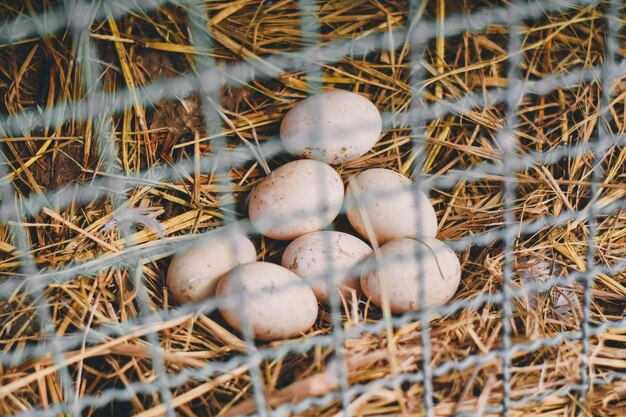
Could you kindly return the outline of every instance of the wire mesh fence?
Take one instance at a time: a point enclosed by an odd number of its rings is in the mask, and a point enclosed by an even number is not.
[[[0,36],[6,78],[19,74],[3,85],[0,229],[1,357],[0,411],[7,415],[344,415],[626,415],[625,357],[626,299],[624,247],[624,81],[623,2],[578,0],[481,3],[435,1],[413,2],[232,1],[69,1],[4,5]],[[185,304],[174,303],[164,283],[170,257],[201,238],[210,243],[234,230],[252,237],[260,260],[275,262],[286,246],[261,236],[245,214],[246,195],[259,181],[287,161],[276,124],[300,99],[330,88],[360,92],[376,103],[382,115],[382,139],[363,159],[334,167],[344,180],[365,169],[386,166],[413,179],[412,194],[427,192],[437,211],[438,237],[456,252],[462,266],[461,285],[449,302],[395,315],[364,297],[352,299],[332,290],[311,331],[296,338],[268,343],[257,340],[247,310],[264,292],[240,291]],[[50,66],[37,70],[56,87],[20,100],[20,79],[26,77],[37,48],[48,50]],[[181,69],[162,78],[145,76],[172,64],[164,60],[150,63],[142,51],[154,50],[185,57]],[[343,209],[393,199],[393,189],[345,201]],[[371,242],[377,255],[365,266],[374,270],[406,260],[379,256],[377,242]],[[328,208],[330,194],[324,187],[316,189],[314,215]],[[216,310],[235,310],[242,331],[234,331]],[[164,120],[184,127],[162,126],[155,122],[173,102],[182,104]],[[331,266],[305,282],[327,282],[339,272]],[[427,277],[420,272],[418,304],[427,305]],[[269,219],[280,224],[312,214],[299,208],[286,218]],[[57,161],[83,159],[78,173]],[[423,248],[412,253],[418,263],[432,250]],[[193,112],[200,122],[192,129],[187,114]],[[342,213],[335,229],[348,229]],[[244,85],[253,92],[233,98]],[[79,153],[68,151],[76,141]]]

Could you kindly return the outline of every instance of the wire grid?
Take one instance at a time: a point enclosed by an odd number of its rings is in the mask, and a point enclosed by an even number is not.
[[[601,86],[611,86],[613,79],[626,74],[626,62],[617,61],[620,1],[609,1],[607,15],[606,61],[601,67],[585,68],[532,81],[520,78],[521,38],[520,23],[552,11],[564,11],[580,6],[594,5],[597,1],[559,1],[513,2],[505,7],[485,9],[473,14],[448,17],[445,21],[429,21],[421,18],[420,2],[411,2],[407,28],[319,46],[319,25],[315,17],[317,1],[299,0],[305,45],[302,51],[219,67],[209,56],[197,55],[197,76],[187,74],[132,90],[105,93],[100,87],[94,47],[88,33],[92,22],[108,18],[117,19],[134,11],[148,12],[166,4],[184,4],[188,9],[188,26],[194,46],[211,51],[213,42],[205,29],[210,25],[201,1],[162,1],[152,0],[87,2],[67,0],[60,9],[28,18],[23,16],[0,26],[0,43],[14,43],[31,36],[49,36],[69,24],[82,62],[88,93],[84,100],[2,117],[0,131],[4,138],[43,125],[55,127],[71,119],[76,121],[97,119],[99,152],[109,175],[81,185],[34,195],[20,201],[10,181],[2,180],[0,220],[10,225],[20,257],[22,280],[2,282],[0,292],[5,300],[17,291],[26,291],[34,297],[46,342],[1,354],[1,365],[10,366],[51,354],[67,400],[44,410],[30,409],[19,415],[79,415],[87,407],[99,408],[115,400],[128,399],[135,393],[159,393],[165,414],[174,416],[176,405],[170,391],[192,380],[207,380],[249,364],[257,416],[284,415],[340,401],[345,415],[350,415],[350,399],[381,387],[397,387],[405,381],[424,384],[423,412],[428,416],[434,415],[432,378],[498,360],[502,363],[503,398],[500,407],[489,407],[487,411],[508,415],[511,408],[555,394],[565,396],[576,390],[581,401],[591,386],[625,378],[620,372],[612,372],[604,380],[588,380],[589,339],[609,329],[626,327],[626,319],[590,325],[591,288],[598,273],[616,273],[626,268],[626,260],[610,266],[595,264],[596,217],[626,207],[623,201],[600,207],[596,206],[601,174],[600,156],[612,146],[625,146],[624,136],[613,137],[607,128],[611,88],[602,88],[601,122],[595,140],[588,145],[564,146],[550,152],[517,156],[515,133],[517,103],[526,95],[540,95],[588,81],[598,81]],[[176,173],[192,173],[198,166],[209,167],[218,174],[218,183],[229,191],[221,199],[231,201],[230,168],[255,160],[259,152],[270,157],[283,151],[276,137],[255,149],[244,146],[222,153],[215,151],[195,161],[182,160],[173,167],[159,167],[129,176],[116,164],[117,150],[111,134],[110,116],[136,103],[147,104],[200,90],[203,99],[204,119],[215,150],[226,150],[220,114],[216,110],[220,87],[245,83],[256,78],[272,78],[287,70],[302,70],[311,75],[319,75],[321,64],[336,62],[345,56],[363,56],[374,50],[398,49],[406,38],[411,46],[411,87],[419,85],[423,78],[419,63],[426,44],[444,30],[446,36],[481,30],[491,23],[506,24],[509,29],[509,56],[508,87],[477,94],[472,92],[456,100],[443,99],[426,104],[416,86],[409,111],[383,114],[384,127],[410,126],[417,154],[424,148],[424,122],[486,105],[505,104],[505,125],[497,137],[503,151],[503,164],[482,163],[466,171],[452,171],[442,177],[427,177],[420,172],[421,161],[415,162],[415,190],[451,186],[460,181],[476,181],[495,173],[503,176],[505,213],[503,228],[448,242],[457,251],[501,239],[505,243],[502,292],[494,294],[482,294],[470,300],[454,299],[445,306],[434,307],[343,330],[338,296],[331,296],[332,334],[310,336],[302,342],[285,343],[275,347],[256,347],[250,327],[242,316],[247,355],[235,356],[227,361],[169,374],[160,351],[157,331],[146,333],[156,378],[154,383],[132,382],[124,389],[108,389],[97,396],[81,396],[75,389],[63,353],[82,344],[99,344],[108,337],[128,334],[142,326],[182,317],[190,313],[211,311],[232,301],[227,297],[209,299],[196,305],[157,311],[151,309],[143,278],[143,265],[156,257],[175,253],[182,243],[197,238],[189,235],[173,241],[167,239],[140,247],[127,247],[122,257],[113,254],[51,270],[37,270],[22,221],[50,206],[61,210],[73,202],[87,202],[100,197],[112,197],[115,208],[123,208],[128,201],[125,189],[172,179]],[[42,291],[49,286],[118,266],[132,270],[141,315],[115,326],[101,326],[95,330],[58,336]],[[592,149],[595,160],[591,181],[592,196],[586,210],[521,223],[514,218],[515,172],[538,163],[552,163],[566,156],[580,156]],[[510,285],[513,275],[513,251],[516,234],[521,230],[530,234],[548,225],[564,225],[573,220],[586,220],[588,227],[587,271],[549,279],[515,288]],[[373,333],[414,321],[421,321],[422,370],[402,375],[349,386],[342,354],[344,340],[365,333]],[[502,348],[435,367],[431,366],[429,322],[433,314],[450,314],[466,308],[475,308],[489,301],[502,305]],[[259,365],[263,359],[281,358],[291,352],[306,352],[316,346],[334,346],[335,360],[329,368],[337,372],[339,391],[268,409]],[[583,320],[579,330],[563,332],[549,338],[539,338],[527,343],[511,343],[511,299],[579,281],[584,285]],[[511,357],[518,352],[531,352],[543,346],[554,346],[569,340],[582,340],[583,354],[580,383],[570,384],[519,400],[510,399]],[[255,232],[247,220],[237,220],[223,207],[224,227],[237,227],[249,233]],[[0,166],[0,177],[7,178],[8,160]],[[311,83],[311,93],[318,91],[320,84]],[[122,227],[122,234],[127,237],[130,231]]]

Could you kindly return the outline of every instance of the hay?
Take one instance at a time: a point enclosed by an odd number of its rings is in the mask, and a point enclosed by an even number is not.
[[[582,287],[574,281],[554,281],[586,270],[587,226],[583,217],[574,214],[589,202],[593,156],[588,151],[547,163],[533,163],[517,171],[516,220],[526,222],[572,214],[570,220],[518,234],[515,244],[515,290],[530,282],[554,280],[546,291],[519,295],[513,300],[512,343],[520,344],[553,337],[557,341],[513,354],[510,398],[517,401],[538,395],[537,400],[514,405],[510,415],[563,416],[577,413],[576,389],[563,390],[580,381],[581,347],[580,337],[557,338],[580,328]],[[62,355],[77,394],[95,396],[111,388],[125,389],[135,381],[158,383],[149,334],[158,335],[158,350],[169,374],[227,361],[245,350],[244,342],[215,315],[192,314],[150,322],[137,299],[144,295],[153,311],[175,307],[164,286],[167,253],[142,267],[146,293],[142,296],[128,268],[106,268],[93,275],[46,286],[45,297],[58,337],[84,331],[96,334],[131,321],[133,331],[104,333],[100,342],[84,341]],[[434,39],[423,58],[426,80],[412,88],[409,84],[408,46],[323,65],[320,79],[289,71],[272,80],[255,79],[243,87],[222,89],[220,109],[228,145],[263,143],[276,133],[281,116],[305,95],[311,83],[359,92],[385,111],[397,112],[409,109],[413,88],[423,92],[427,103],[507,86],[507,26],[493,24],[480,31]],[[210,56],[221,64],[295,51],[305,46],[296,1],[244,1],[207,3],[215,49],[196,49],[189,40],[184,7],[167,6],[151,13],[135,12],[121,20],[105,19],[92,26],[91,36],[103,65],[102,83],[105,91],[132,90],[153,81],[195,70],[195,56]],[[45,270],[114,254],[118,256],[162,242],[177,244],[187,235],[209,231],[224,221],[220,205],[241,215],[244,196],[266,171],[288,160],[279,155],[230,170],[236,200],[227,202],[214,174],[198,164],[194,172],[171,181],[151,181],[127,190],[129,205],[162,222],[165,238],[142,226],[127,236],[101,229],[115,217],[111,197],[75,202],[58,211],[52,206],[19,223],[27,230],[34,264]],[[482,355],[486,360],[467,368],[434,374],[435,415],[451,415],[463,411],[492,414],[502,399],[501,360],[491,354],[501,346],[502,307],[487,295],[498,293],[502,283],[503,241],[493,239],[460,252],[464,277],[454,300],[480,300],[475,305],[432,318],[432,366],[460,362],[471,355]],[[99,153],[93,120],[25,132],[2,140],[2,153],[10,165],[0,184],[12,184],[21,200],[71,184],[112,176]],[[197,95],[144,106],[139,100],[112,119],[120,169],[127,175],[210,154],[213,140],[204,125]],[[28,38],[16,45],[0,45],[0,88],[5,114],[79,100],[87,95],[80,66],[72,58],[77,46],[67,32],[44,38]],[[526,80],[537,80],[603,64],[606,6],[581,7],[524,22],[522,73]],[[601,92],[596,80],[526,98],[519,104],[517,129],[521,155],[546,154],[564,145],[576,146],[592,140],[598,131]],[[497,104],[437,118],[427,123],[424,171],[438,179],[503,159],[494,133],[503,126],[503,108]],[[478,179],[459,178],[452,186],[435,185],[430,194],[440,220],[440,238],[453,240],[484,234],[503,226],[502,176],[490,173]],[[420,370],[422,353],[418,318],[394,327],[390,340],[383,326],[375,333],[354,334],[344,345],[349,381],[353,386]],[[327,362],[334,350],[325,344],[262,361],[261,370],[268,403],[271,407],[337,391],[338,383]],[[229,415],[254,411],[250,371],[246,363],[230,371],[190,381],[170,392],[177,415]],[[47,351],[0,369],[0,414],[10,415],[67,400],[54,359]],[[593,386],[580,406],[587,416],[622,416],[626,405],[625,379],[605,380],[612,371],[626,371],[626,335],[623,328],[600,331],[590,339],[589,380],[606,382]],[[406,23],[406,2],[346,1],[323,2],[319,12],[322,44],[400,28]],[[9,299],[0,301],[0,348],[6,353],[19,352],[46,338],[34,305],[42,301],[17,291]],[[423,385],[409,381],[399,385],[376,385],[351,397],[351,412],[356,415],[423,415]],[[389,128],[371,153],[338,169],[344,177],[368,167],[387,167],[409,174],[418,156],[411,151],[411,131],[404,128]],[[596,276],[591,307],[591,325],[626,318],[626,277],[620,269]],[[609,267],[625,258],[626,214],[620,208],[598,216],[596,263]],[[603,169],[598,206],[605,208],[625,198],[626,148],[617,144],[601,155]],[[167,411],[158,392],[130,391],[129,399],[83,410],[87,416],[101,414],[155,416]],[[21,280],[19,240],[8,223],[0,224],[0,281]],[[424,17],[441,20],[455,12],[469,13],[502,4],[469,1],[433,0],[424,4]],[[616,80],[607,123],[612,135],[624,135],[626,77]],[[27,1],[0,4],[3,19],[50,9],[52,5]],[[344,321],[348,331],[363,323],[380,323],[381,312],[370,305],[361,305],[359,323]],[[285,244],[258,238],[259,258],[277,260]],[[324,406],[299,410],[300,416],[341,415],[336,398]],[[331,334],[330,314],[323,313],[309,338]],[[292,345],[288,342],[265,345],[266,350]]]

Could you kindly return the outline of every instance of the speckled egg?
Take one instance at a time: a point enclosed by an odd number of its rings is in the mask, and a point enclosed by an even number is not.
[[[339,164],[356,159],[369,151],[378,141],[382,128],[382,122],[380,114],[375,105],[363,96],[347,91],[330,91],[311,96],[300,102],[287,113],[283,119],[280,129],[280,135],[284,148],[293,155],[319,160],[332,164]]]
[[[249,217],[252,224],[259,232],[268,237],[280,240],[290,240],[307,233],[319,230],[330,224],[340,212],[343,203],[344,187],[340,176],[332,167],[322,162],[307,159],[290,162],[281,166],[273,171],[254,188],[250,195],[248,205]]]
[[[246,322],[251,326],[255,339],[267,341],[280,340],[300,336],[309,330],[315,322],[318,312],[318,304],[311,288],[302,281],[295,273],[278,265],[264,262],[256,262],[238,266],[220,279],[217,288],[217,294],[221,296],[237,294],[241,294],[241,298],[235,297],[230,299],[227,306],[220,308],[220,312],[228,324],[238,331],[242,331],[241,317],[245,317]]]
[[[427,307],[445,304],[453,297],[460,283],[461,267],[457,255],[444,243],[434,238],[424,237],[418,240],[407,238],[403,238],[392,241],[380,247],[380,256],[369,271],[364,273],[361,278],[361,285],[365,294],[375,304],[381,307],[383,298],[382,293],[381,280],[385,281],[392,313],[401,313],[420,310],[419,299],[419,279],[424,279],[425,297]]]
[[[230,231],[217,234],[212,234],[201,238],[180,250],[173,258],[169,266],[167,273],[166,285],[173,298],[180,303],[197,302],[214,295],[218,278],[236,266],[245,263],[256,261],[256,251],[252,242],[245,236],[237,232]]]
[[[426,194],[413,189],[411,180],[392,170],[380,168],[374,168],[355,174],[349,181],[346,193],[347,217],[353,228],[360,234],[371,241],[366,228],[368,221],[379,245],[397,238],[419,236],[435,237],[437,232],[437,221],[436,214]]]
[[[312,288],[318,300],[324,304],[328,304],[329,290],[338,287],[348,300],[350,290],[354,290],[360,295],[359,273],[351,270],[357,264],[372,253],[372,249],[360,239],[347,233],[335,231],[320,231],[304,235],[291,242],[284,251],[281,264],[304,279],[308,278],[307,282]]]

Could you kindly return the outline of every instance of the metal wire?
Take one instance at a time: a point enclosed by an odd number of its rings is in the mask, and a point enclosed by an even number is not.
[[[431,337],[430,332],[430,317],[424,313],[420,319],[421,329],[420,340],[422,347],[422,353],[421,366],[424,377],[423,382],[424,389],[423,400],[424,410],[427,417],[434,416],[433,386]],[[426,155],[425,128],[419,121],[411,121],[411,127],[413,139],[413,152],[416,157],[413,168],[412,177],[415,183],[415,193],[416,207],[418,207],[417,200],[419,193],[426,191],[423,170]],[[424,52],[424,44],[412,43],[409,62],[410,74],[410,85],[413,90],[411,107],[407,110],[409,114],[424,106],[424,94],[419,88],[425,76],[425,71],[421,64]],[[408,37],[410,37],[417,26],[422,20],[425,2],[418,3],[412,0],[409,12],[409,26]],[[418,298],[420,306],[426,306],[426,271],[420,270],[418,281]],[[444,37],[444,22],[439,19],[438,32],[439,37]],[[421,265],[423,255],[421,250],[415,254],[415,262]]]
[[[488,411],[509,416],[510,409],[554,395],[565,396],[577,390],[581,405],[590,386],[605,384],[626,376],[620,372],[608,372],[602,379],[589,379],[589,341],[596,334],[626,326],[626,319],[592,324],[591,308],[593,280],[599,273],[616,273],[626,268],[626,260],[610,266],[596,264],[596,218],[626,207],[624,200],[600,207],[601,154],[612,146],[626,146],[626,137],[612,135],[608,126],[612,81],[626,74],[625,60],[617,61],[620,2],[610,0],[607,13],[606,61],[601,65],[531,81],[522,79],[519,69],[523,60],[521,24],[526,20],[539,18],[550,12],[559,12],[597,4],[596,0],[513,2],[506,7],[486,8],[472,14],[457,14],[437,22],[421,18],[422,2],[412,1],[409,10],[408,28],[320,45],[320,25],[314,14],[321,3],[315,0],[299,0],[304,47],[299,51],[220,66],[207,55],[196,54],[196,72],[109,94],[102,90],[94,46],[89,36],[89,26],[95,21],[120,18],[131,13],[146,13],[173,2],[164,0],[106,1],[65,1],[62,8],[31,16],[23,15],[0,25],[0,44],[13,44],[32,37],[46,37],[70,25],[88,94],[79,102],[58,104],[39,113],[33,110],[0,118],[0,134],[6,137],[42,126],[53,129],[69,121],[95,120],[98,155],[104,162],[105,172],[88,185],[78,185],[18,199],[8,172],[9,161],[0,164],[0,222],[9,224],[16,241],[23,280],[0,283],[0,297],[5,300],[20,290],[32,295],[46,343],[27,346],[17,351],[0,353],[0,365],[12,366],[51,354],[66,399],[44,410],[32,408],[19,416],[80,415],[86,407],[97,409],[117,400],[128,400],[138,393],[159,394],[168,416],[176,415],[171,391],[192,381],[204,381],[247,364],[258,416],[291,414],[339,402],[345,416],[351,416],[351,399],[383,387],[397,389],[407,382],[424,385],[423,406],[426,416],[435,415],[433,378],[500,360],[502,365],[503,396],[501,405],[489,407]],[[418,157],[413,165],[416,192],[429,187],[449,188],[461,181],[477,181],[493,175],[503,179],[504,225],[486,232],[446,242],[457,251],[502,240],[504,244],[502,292],[481,294],[472,299],[453,299],[449,304],[359,325],[344,331],[339,298],[335,293],[330,295],[330,317],[334,332],[272,347],[257,347],[243,307],[241,317],[246,353],[221,362],[208,361],[205,367],[181,369],[170,375],[161,353],[159,335],[150,325],[244,301],[243,294],[213,298],[172,310],[153,311],[142,273],[145,263],[176,253],[181,244],[198,236],[167,238],[150,244],[126,247],[122,256],[108,255],[41,272],[35,264],[24,221],[50,206],[60,210],[74,203],[110,196],[116,209],[126,206],[130,188],[178,180],[202,167],[212,167],[224,192],[220,198],[225,225],[236,226],[248,233],[255,232],[247,220],[236,220],[225,207],[232,199],[232,185],[227,175],[231,168],[256,160],[259,151],[269,158],[283,151],[275,137],[254,150],[244,145],[232,150],[226,146],[226,134],[217,104],[221,87],[276,77],[285,70],[305,71],[311,94],[319,90],[322,78],[320,66],[382,50],[393,53],[404,44],[397,39],[407,39],[411,47],[411,68],[412,104],[406,112],[383,113],[384,128],[408,126],[412,131],[414,153],[423,155],[424,123],[451,114],[461,115],[473,109],[505,104],[505,126],[497,135],[503,162],[484,162],[464,171],[450,171],[444,177],[431,177],[420,173],[424,161]],[[143,105],[200,91],[204,120],[213,151],[208,155],[132,174],[125,173],[116,162],[118,151],[112,136],[111,115],[138,104]],[[421,66],[425,45],[434,38],[484,30],[490,23],[508,26],[508,86],[426,104],[418,87],[425,78]],[[559,147],[547,152],[521,154],[516,145],[517,106],[523,96],[544,94],[594,81],[602,85],[601,118],[594,143]],[[110,267],[129,270],[136,288],[140,315],[116,326],[102,326],[58,337],[44,291],[49,286],[96,274]],[[594,155],[589,206],[582,210],[520,223],[514,219],[516,171],[541,164],[552,164],[564,157],[583,155],[590,152]],[[95,344],[139,330],[147,339],[156,382],[131,381],[124,389],[108,388],[96,396],[81,395],[80,379],[73,385],[64,354],[80,344]],[[587,220],[587,270],[564,277],[550,277],[542,282],[529,282],[518,288],[513,287],[515,238],[519,232],[531,233],[547,227],[563,225],[573,220]],[[349,384],[343,349],[345,340],[364,334],[371,334],[419,320],[421,324],[422,361],[420,371],[389,376],[363,384]],[[339,382],[339,389],[320,397],[311,396],[270,410],[266,400],[261,361],[307,352],[316,347],[333,347],[336,361],[332,363]],[[487,303],[502,306],[502,348],[433,366],[429,325],[432,314],[453,314],[464,309],[475,309]],[[560,332],[553,336],[520,343],[511,341],[512,299],[581,281],[584,289],[580,330]],[[512,355],[581,339],[582,357],[579,381],[519,399],[511,399]],[[193,45],[206,50],[213,49],[204,1],[183,1],[188,11],[187,21]],[[420,305],[425,305],[423,281],[420,285]],[[132,229],[120,227],[121,236],[128,237]],[[331,267],[325,274],[332,276],[338,271]]]
[[[514,212],[515,208],[515,192],[516,186],[515,173],[512,161],[517,158],[518,148],[518,140],[514,133],[517,122],[517,107],[522,98],[524,92],[519,88],[522,39],[522,31],[518,24],[508,26],[508,46],[509,68],[507,76],[511,86],[507,94],[504,122],[504,127],[496,136],[502,152],[502,165],[504,212],[503,216],[504,224],[504,253],[502,283],[502,290],[503,301],[501,305],[502,311],[502,348],[504,352],[502,359],[502,382],[503,386],[502,407],[502,413],[504,417],[508,417],[510,412],[511,380],[511,374],[512,358],[509,352],[511,347],[512,316],[511,287],[514,276],[514,254],[517,231]],[[516,2],[511,2],[512,9],[519,4]]]

